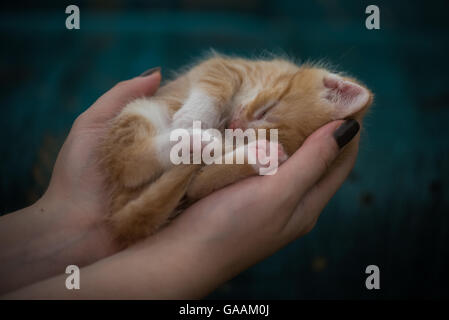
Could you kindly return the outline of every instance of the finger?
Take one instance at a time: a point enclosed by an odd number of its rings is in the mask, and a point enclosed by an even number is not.
[[[157,71],[147,76],[136,77],[132,79],[120,82],[107,92],[100,97],[92,106],[83,113],[83,118],[84,124],[89,124],[102,123],[112,118],[120,112],[127,103],[136,98],[153,95],[159,87],[161,75],[158,69]]]
[[[270,184],[282,187],[285,199],[295,206],[311,187],[315,185],[322,176],[326,173],[344,145],[352,139],[358,131],[360,125],[354,120],[340,121],[334,121],[322,127],[313,133],[304,143],[279,169],[276,175],[267,177],[272,180]]]
[[[294,238],[298,237],[304,230],[304,225],[307,232],[311,230],[320,216],[320,214],[329,201],[341,186],[355,165],[358,151],[358,146],[360,135],[357,135],[346,148],[343,153],[333,164],[329,171],[311,189],[307,192],[294,212],[290,220],[285,229],[286,234],[292,234]]]

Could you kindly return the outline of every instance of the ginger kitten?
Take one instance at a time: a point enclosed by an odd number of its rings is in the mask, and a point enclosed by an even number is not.
[[[200,120],[204,129],[215,128],[222,131],[226,128],[237,129],[278,129],[279,134],[277,148],[280,162],[284,161],[299,148],[308,135],[330,121],[350,117],[360,120],[372,101],[372,93],[355,80],[330,72],[323,68],[306,65],[299,66],[285,59],[261,60],[249,60],[216,55],[193,67],[185,73],[160,88],[154,96],[131,101],[113,121],[102,146],[101,154],[107,185],[111,190],[110,220],[118,240],[126,246],[153,233],[167,222],[185,206],[224,186],[246,177],[258,174],[258,164],[186,164],[174,165],[170,160],[170,151],[173,145],[168,138],[174,128],[191,128],[194,120]],[[259,144],[252,145],[259,149]]]

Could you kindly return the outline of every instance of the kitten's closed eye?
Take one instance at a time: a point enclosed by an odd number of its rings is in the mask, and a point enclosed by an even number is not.
[[[269,112],[270,111],[277,105],[279,101],[270,101],[264,105],[255,112],[253,116],[255,120],[260,120],[264,118]]]

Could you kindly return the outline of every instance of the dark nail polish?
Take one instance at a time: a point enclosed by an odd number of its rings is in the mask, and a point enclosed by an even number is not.
[[[147,70],[140,75],[142,77],[148,76],[152,74],[161,70],[161,67],[153,67],[155,68],[151,68]]]
[[[358,132],[360,128],[360,125],[356,120],[352,119],[348,119],[334,131],[333,135],[339,147],[339,148],[343,148],[346,144],[350,142],[352,139]]]

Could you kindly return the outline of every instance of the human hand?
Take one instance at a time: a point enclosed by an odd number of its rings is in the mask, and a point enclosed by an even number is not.
[[[99,165],[99,161],[97,152],[102,138],[106,135],[107,125],[120,111],[128,102],[138,97],[151,95],[157,90],[160,80],[160,74],[157,68],[157,72],[145,77],[139,77],[119,83],[103,95],[89,108],[76,119],[68,136],[58,155],[48,189],[40,201],[49,207],[59,207],[61,223],[79,228],[80,230],[95,227],[96,232],[91,235],[95,238],[96,250],[108,252],[112,252],[116,249],[105,224],[108,200],[107,193]]]
[[[176,298],[199,298],[209,293],[222,283],[230,279],[250,266],[269,256],[284,246],[311,231],[325,206],[342,184],[355,164],[359,140],[359,123],[354,120],[340,120],[329,123],[312,134],[297,152],[280,167],[275,175],[252,177],[213,193],[190,207],[161,232],[159,239],[147,240],[148,248],[159,242],[172,243],[171,261],[176,267],[177,273],[171,268],[167,268],[157,276],[164,280],[164,290],[159,290],[155,297]],[[186,252],[190,253],[191,257],[186,257]],[[352,139],[351,144],[343,146]],[[146,245],[141,244],[143,251]]]
[[[355,163],[358,147],[358,123],[354,121],[344,122],[340,120],[329,123],[312,134],[298,151],[280,167],[275,175],[252,177],[222,189],[199,201],[185,211],[169,225],[150,237],[118,253],[82,269],[83,286],[81,290],[64,290],[61,284],[66,280],[63,275],[33,285],[13,293],[7,298],[139,298],[172,299],[201,298],[237,274],[283,247],[288,243],[304,235],[312,229],[324,207],[343,182]],[[341,150],[339,149],[352,138],[353,142]],[[336,160],[344,152],[344,158]]]
[[[199,201],[159,232],[139,243],[113,255],[117,251],[103,222],[106,201],[94,155],[100,137],[105,131],[105,122],[116,114],[126,101],[136,95],[151,94],[157,87],[161,76],[157,75],[144,80],[134,79],[117,86],[101,98],[87,111],[77,119],[59,155],[49,189],[38,203],[49,206],[51,212],[58,208],[64,209],[58,219],[63,225],[61,233],[71,228],[71,233],[87,237],[79,248],[88,249],[81,254],[85,260],[81,265],[97,262],[82,269],[83,279],[83,290],[69,291],[60,288],[65,276],[55,277],[15,292],[9,297],[62,298],[76,297],[89,298],[194,298],[203,297],[219,285],[312,229],[324,207],[343,182],[355,163],[358,146],[358,123],[353,121],[335,121],[324,126],[311,135],[297,152],[279,168],[276,175],[252,177],[218,191]],[[345,155],[343,161],[334,161],[341,152],[339,147],[355,136],[354,141],[344,149]],[[130,94],[132,86],[136,91],[138,81],[141,89]]]
[[[138,77],[119,83],[101,97],[76,119],[71,130],[58,155],[47,191],[36,203],[15,213],[0,217],[0,294],[54,275],[62,273],[69,264],[83,266],[116,252],[118,248],[113,241],[105,221],[107,201],[106,190],[102,183],[102,178],[99,171],[96,153],[101,138],[105,135],[108,122],[131,100],[137,97],[153,94],[158,88],[161,76],[157,67],[152,74]]]

